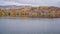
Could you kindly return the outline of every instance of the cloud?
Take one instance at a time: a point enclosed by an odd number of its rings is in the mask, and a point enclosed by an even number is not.
[[[36,5],[45,6],[60,6],[59,4],[60,2],[60,0],[14,0],[15,2],[19,3],[28,4]],[[13,1],[13,0],[10,0],[12,1]]]
[[[35,5],[46,6],[60,6],[60,0],[0,0],[0,5]],[[2,2],[1,3],[1,1],[2,1]]]
[[[16,2],[12,1],[0,1],[0,5],[4,6],[7,5],[11,5],[22,6],[38,6],[38,5],[26,4]]]
[[[19,5],[19,3],[7,1],[0,1],[0,5]]]

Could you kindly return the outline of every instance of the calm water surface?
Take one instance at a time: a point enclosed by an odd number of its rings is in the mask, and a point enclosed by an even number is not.
[[[45,18],[47,19],[43,18],[33,19],[35,18],[27,19],[7,19],[1,18],[0,21],[0,34],[60,34],[60,18],[49,19]]]

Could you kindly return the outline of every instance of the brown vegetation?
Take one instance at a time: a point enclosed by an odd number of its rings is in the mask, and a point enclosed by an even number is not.
[[[40,7],[32,7],[28,8],[28,7],[16,9],[2,9],[4,10],[0,9],[0,17],[8,16],[15,17],[37,17],[50,18],[59,18],[60,16],[60,8],[55,7],[51,6],[50,7],[44,6],[46,7],[42,6]]]

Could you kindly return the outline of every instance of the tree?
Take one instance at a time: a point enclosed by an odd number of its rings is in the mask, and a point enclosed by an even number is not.
[[[17,15],[16,11],[14,10],[10,12],[10,15],[14,17]]]
[[[3,12],[1,10],[0,12],[0,17],[4,16],[3,15]]]

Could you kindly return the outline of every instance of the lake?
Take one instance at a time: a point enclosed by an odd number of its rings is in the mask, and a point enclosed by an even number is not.
[[[6,18],[0,18],[0,34],[60,34],[60,18],[52,18],[54,19],[50,18],[49,19],[47,18],[34,18],[22,19],[21,18],[17,19],[7,19],[9,18],[5,19]]]

